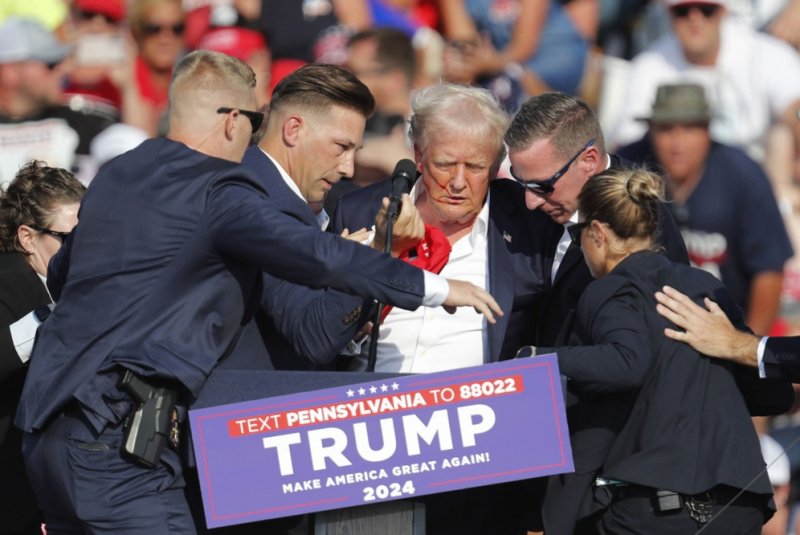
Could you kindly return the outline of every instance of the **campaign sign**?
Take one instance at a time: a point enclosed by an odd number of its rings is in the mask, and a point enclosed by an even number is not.
[[[560,379],[555,355],[513,360],[438,373],[406,376],[326,389],[190,411],[190,420],[207,523],[210,528],[298,514],[355,506],[573,471]]]

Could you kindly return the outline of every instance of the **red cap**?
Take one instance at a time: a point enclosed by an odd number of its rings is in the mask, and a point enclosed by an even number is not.
[[[215,51],[227,54],[245,62],[253,53],[266,49],[266,43],[263,37],[258,31],[237,27],[224,27],[211,30],[202,37],[199,42],[197,48],[207,50]]]
[[[118,22],[124,19],[126,14],[126,8],[124,0],[75,0],[75,6],[80,10],[86,12],[103,14]]]

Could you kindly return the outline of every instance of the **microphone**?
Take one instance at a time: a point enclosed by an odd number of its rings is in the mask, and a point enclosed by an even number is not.
[[[387,218],[396,219],[399,213],[403,194],[409,193],[417,178],[416,167],[415,162],[409,159],[403,159],[397,163],[392,174],[390,202],[387,213]]]

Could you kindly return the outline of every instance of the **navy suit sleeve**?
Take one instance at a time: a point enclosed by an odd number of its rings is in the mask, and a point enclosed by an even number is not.
[[[777,379],[795,382],[800,382],[800,337],[770,337],[767,341],[763,361],[764,366],[767,378],[772,379]]]
[[[624,284],[609,288],[614,283],[609,276],[587,288],[579,304],[576,331],[577,336],[591,345],[562,347],[553,349],[537,348],[538,353],[556,351],[558,358],[560,372],[571,380],[581,391],[599,394],[634,390],[642,385],[652,364],[653,358],[652,345],[648,338],[649,329],[644,318],[641,295],[633,288]]]
[[[314,290],[278,279],[264,273],[264,295],[262,301],[262,310],[271,318],[276,328],[291,344],[295,352],[316,364],[325,364],[331,361],[352,338],[365,319],[363,311],[367,309],[362,298],[334,290]]]
[[[752,416],[762,416],[782,414],[790,410],[794,402],[794,390],[789,382],[764,381],[759,377],[757,368],[747,367],[731,363],[725,363],[725,365],[731,366],[737,385]],[[744,331],[751,332],[745,323],[742,309],[737,305],[728,291],[723,287],[719,287],[711,297],[722,309],[736,328]],[[717,364],[722,365],[718,360]]]
[[[209,190],[207,202],[207,217],[208,231],[214,246],[221,254],[255,266],[268,273],[289,281],[317,288],[330,287],[366,298],[373,298],[406,309],[414,309],[421,304],[424,293],[424,280],[422,271],[408,264],[359,244],[308,226],[280,212],[259,189],[242,178],[232,177],[215,182]]]

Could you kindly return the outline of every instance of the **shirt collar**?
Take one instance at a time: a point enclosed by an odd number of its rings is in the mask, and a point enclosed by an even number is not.
[[[296,183],[279,163],[268,153],[263,149],[259,147],[259,148],[270,160],[278,170],[280,175],[290,190],[296,194],[303,202],[307,204],[307,199],[305,199]],[[314,215],[321,230],[326,230],[331,219],[323,208],[320,213]]]

